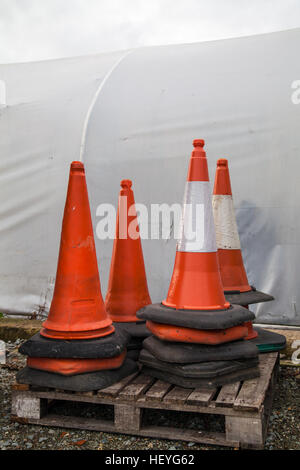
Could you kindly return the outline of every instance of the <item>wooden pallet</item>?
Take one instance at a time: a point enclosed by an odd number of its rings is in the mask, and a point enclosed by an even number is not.
[[[99,391],[82,393],[42,388],[18,384],[12,386],[12,421],[41,425],[110,432],[115,432],[146,437],[162,438],[225,446],[249,448],[263,448],[272,404],[274,388],[279,367],[279,353],[271,353],[260,355],[260,378],[249,380],[228,385],[213,390],[197,389],[192,390],[179,387],[157,380],[138,372],[105,389]],[[218,433],[195,430],[144,424],[142,418],[144,409],[172,410],[174,412],[190,412],[204,414],[223,415],[225,419],[225,432]],[[59,415],[51,413],[51,403],[58,400],[109,405],[114,405],[114,420],[93,419],[89,418]]]

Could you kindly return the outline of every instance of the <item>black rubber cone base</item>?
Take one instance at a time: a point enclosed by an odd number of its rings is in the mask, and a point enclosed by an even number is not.
[[[20,346],[19,351],[22,354],[31,357],[65,358],[87,358],[91,359],[102,358],[107,358],[114,357],[122,353],[130,339],[130,336],[123,330],[116,327],[115,332],[107,336],[95,339],[77,340],[64,340],[52,339],[44,337],[38,333]]]
[[[127,356],[125,356],[132,360],[134,361],[138,361],[141,349],[133,349],[127,352]]]
[[[148,367],[186,378],[202,378],[211,379],[246,369],[252,368],[257,366],[259,362],[258,357],[253,359],[237,361],[216,361],[188,364],[177,364],[160,361],[158,360],[146,350],[142,350],[139,358],[139,362]]]
[[[244,307],[237,305],[231,305],[227,310],[195,310],[175,309],[167,307],[160,303],[148,305],[139,310],[137,313],[138,318],[149,320],[159,323],[190,328],[206,330],[225,329],[242,324],[247,321],[251,321],[256,317],[253,313]]]
[[[270,301],[274,300],[274,297],[268,294],[256,290],[253,287],[252,290],[248,292],[230,291],[226,291],[224,292],[226,300],[232,304],[243,306],[247,306],[247,305]]]
[[[127,346],[127,351],[136,350],[141,350],[143,346],[143,343],[144,339],[142,338],[131,338]]]
[[[236,341],[215,346],[197,344],[177,343],[173,343],[160,340],[154,336],[151,336],[143,341],[143,347],[159,360],[172,363],[181,363],[179,364],[213,361],[223,361],[245,359],[252,359],[258,357],[258,350],[256,346],[249,341]]]
[[[144,339],[151,335],[151,333],[146,326],[146,321],[142,321],[138,322],[115,322],[114,325],[115,326],[129,334],[132,338],[137,338]]]
[[[257,337],[251,340],[246,341],[255,345],[256,345],[260,353],[267,352],[278,351],[284,349],[286,346],[286,339],[283,335],[269,331],[259,327],[255,327],[254,330],[258,333]]]
[[[189,388],[193,389],[198,388],[206,388],[210,389],[227,384],[256,378],[260,375],[258,367],[255,367],[227,374],[222,376],[211,378],[191,378],[181,377],[177,375],[156,369],[145,366],[143,366],[142,370],[144,374],[151,376],[160,380],[185,388]]]
[[[53,388],[78,392],[83,392],[103,389],[119,381],[123,378],[133,373],[138,370],[137,364],[130,359],[126,359],[122,366],[119,369],[93,372],[66,377],[61,375],[33,369],[26,367],[17,373],[16,378],[18,383]]]

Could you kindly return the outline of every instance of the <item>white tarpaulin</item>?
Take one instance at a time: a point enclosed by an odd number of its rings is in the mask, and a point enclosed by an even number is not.
[[[297,54],[300,41],[300,29],[272,34],[188,45],[141,48],[137,50],[71,59],[34,63],[0,66],[1,93],[0,106],[0,311],[16,313],[47,313],[53,289],[70,161],[79,159],[83,129],[86,129],[86,145],[82,147],[95,232],[99,221],[95,211],[100,203],[117,204],[120,179],[132,178],[136,202],[145,204],[180,203],[183,197],[189,158],[194,138],[205,138],[211,182],[213,182],[217,158],[229,158],[233,195],[244,260],[250,283],[276,298],[275,302],[257,305],[256,310],[258,321],[300,325],[300,290],[297,283],[300,272],[300,159],[300,65]],[[142,240],[150,293],[154,302],[166,297],[175,258],[176,240]],[[95,237],[103,295],[106,291],[113,242]]]

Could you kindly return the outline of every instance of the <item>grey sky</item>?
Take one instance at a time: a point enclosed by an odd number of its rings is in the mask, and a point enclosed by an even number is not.
[[[114,50],[161,44],[184,43],[262,33],[300,27],[300,0],[115,0],[0,0],[0,63],[19,62],[92,54]]]

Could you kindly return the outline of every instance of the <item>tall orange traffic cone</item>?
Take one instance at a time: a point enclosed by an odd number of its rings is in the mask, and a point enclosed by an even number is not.
[[[72,162],[70,170],[69,182],[62,226],[61,241],[55,288],[48,318],[43,324],[42,330],[21,346],[20,352],[28,356],[27,367],[16,376],[21,383],[30,383],[34,385],[47,385],[77,391],[100,389],[110,385],[136,370],[135,364],[126,358],[126,346],[129,340],[129,335],[115,329],[105,309],[101,292],[93,233],[84,168],[82,162]]]
[[[243,261],[239,236],[235,217],[228,164],[227,159],[219,159],[217,165],[212,203],[216,230],[216,235],[221,276],[223,287],[225,292],[229,291],[248,292],[252,290],[249,284]]]
[[[216,236],[218,251],[218,255],[221,277],[226,298],[233,302],[245,306],[247,309],[249,304],[270,301],[274,299],[272,296],[258,291],[249,284],[243,261],[239,236],[235,215],[228,163],[227,159],[219,159],[217,163],[212,203],[216,230]],[[248,328],[247,340],[253,340],[258,337],[258,331],[254,329],[251,321],[244,323]],[[284,340],[276,336],[272,336],[271,341],[273,347],[275,343],[279,341],[281,347]],[[266,344],[262,343],[261,349],[266,348]]]
[[[50,338],[61,339],[84,339],[100,337],[111,334],[114,330],[111,320],[105,310],[101,292],[94,239],[84,168],[82,162],[73,162],[70,169],[69,182],[62,226],[61,241],[54,293],[48,317],[44,324],[40,334]]]
[[[239,237],[234,210],[230,178],[228,166],[228,161],[225,159],[219,159],[217,165],[213,195],[213,210],[214,214],[220,271],[223,287],[225,292],[231,291],[246,292],[253,290],[249,284],[243,262]],[[245,324],[248,328],[248,336],[244,339],[252,339],[258,336],[254,330],[251,321]]]
[[[138,312],[138,317],[148,320],[147,326],[153,334],[164,340],[216,344],[242,338],[247,335],[247,329],[244,325],[244,315],[254,318],[253,314],[242,307],[232,306],[225,300],[218,264],[214,223],[211,200],[206,154],[203,148],[204,140],[195,140],[189,168],[186,186],[180,237],[177,247],[174,269],[167,297],[160,306],[155,305],[146,307]],[[200,220],[200,227],[195,226]]]
[[[139,309],[151,303],[147,282],[142,248],[133,192],[131,188],[133,183],[129,180],[122,180],[118,208],[116,228],[116,236],[114,242],[111,264],[107,295],[105,301],[105,307],[113,322],[137,322],[138,320],[136,313]],[[129,233],[131,228],[134,233]]]

